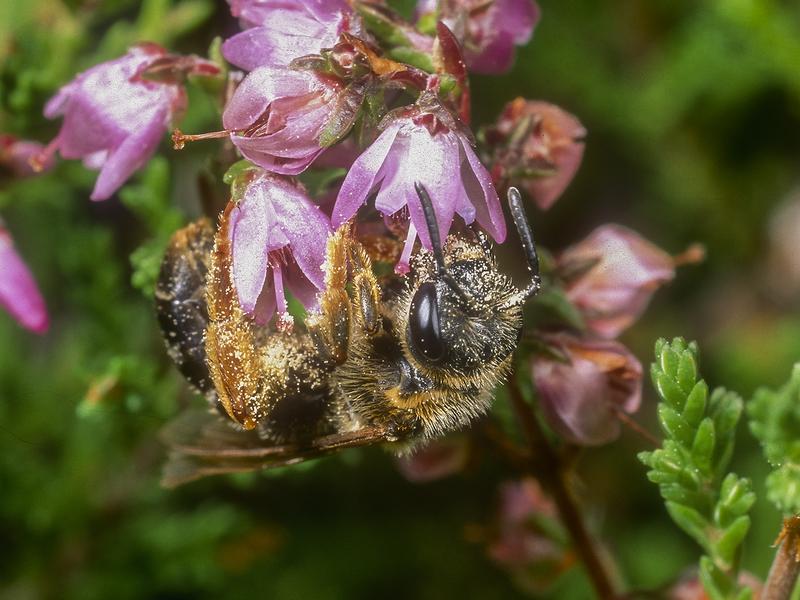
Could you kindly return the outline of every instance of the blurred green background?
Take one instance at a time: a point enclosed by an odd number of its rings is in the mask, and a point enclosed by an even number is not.
[[[511,476],[486,461],[458,476],[426,485],[408,483],[381,450],[356,451],[284,472],[211,479],[168,492],[157,485],[164,450],[157,438],[159,428],[184,405],[197,403],[167,360],[147,292],[166,238],[183,222],[200,214],[196,177],[209,148],[197,145],[175,154],[165,144],[159,157],[115,198],[99,204],[87,200],[95,175],[73,162],[61,162],[54,173],[25,181],[0,181],[0,212],[40,283],[54,323],[43,338],[26,333],[2,313],[0,327],[0,598],[240,598],[247,594],[271,598],[453,597],[506,598],[521,594],[507,574],[488,560],[478,531],[492,520],[498,483]],[[646,364],[656,337],[680,335],[700,341],[702,372],[711,385],[725,385],[748,397],[759,384],[781,384],[800,355],[800,236],[779,235],[782,228],[800,232],[800,169],[800,10],[796,2],[769,0],[643,0],[542,2],[543,16],[531,44],[520,52],[514,70],[505,77],[473,79],[476,125],[491,121],[506,101],[518,95],[554,102],[579,117],[589,131],[583,166],[568,191],[549,213],[532,215],[541,244],[555,251],[581,238],[602,222],[614,221],[633,227],[675,255],[696,241],[708,249],[704,264],[682,268],[672,286],[660,291],[644,318],[622,338]],[[129,44],[145,38],[179,51],[205,53],[215,35],[229,36],[236,28],[225,3],[208,0],[82,1],[32,0],[0,3],[0,131],[47,142],[59,127],[40,116],[45,101],[78,71],[122,53]],[[581,457],[579,495],[589,509],[587,519],[617,558],[627,588],[653,588],[671,581],[696,559],[698,549],[672,525],[635,455],[644,442],[627,432],[618,443]],[[764,577],[781,516],[759,498],[744,558],[746,568]],[[760,452],[743,426],[734,466],[761,490],[766,469]],[[216,130],[219,116],[209,98],[193,90],[184,131]],[[552,597],[584,597],[588,592],[581,570],[573,569],[548,593]],[[647,381],[640,421],[655,431],[654,395]]]

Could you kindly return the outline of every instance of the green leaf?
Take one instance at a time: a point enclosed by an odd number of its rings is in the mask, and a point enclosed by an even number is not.
[[[655,371],[653,375],[654,383],[659,394],[672,408],[679,411],[683,409],[686,397],[677,384],[669,375],[662,371]]]
[[[718,436],[721,438],[731,435],[739,421],[743,408],[743,403],[738,394],[720,388],[713,390],[711,403],[712,407],[711,412],[714,419]]]
[[[767,497],[783,514],[796,514],[800,509],[800,465],[793,463],[787,463],[775,470],[767,476],[766,481]]]
[[[698,510],[705,509],[705,496],[700,492],[695,492],[688,489],[681,485],[673,483],[662,484],[660,489],[662,497],[668,501]]]
[[[688,352],[685,352],[680,355],[676,376],[678,384],[685,393],[691,392],[697,379],[697,367],[694,355]]]
[[[735,558],[740,546],[750,527],[750,518],[746,515],[739,517],[727,528],[719,539],[716,544],[716,552],[721,559],[725,562],[725,568],[728,569],[734,564]]]
[[[677,352],[668,346],[664,350],[661,355],[660,363],[661,369],[670,379],[676,379],[680,361],[680,357]]]
[[[777,390],[762,388],[758,389],[747,406],[750,430],[761,444],[765,458],[773,468],[766,481],[768,499],[780,510],[785,513],[800,513],[800,362],[794,366],[789,382]]]
[[[668,501],[664,504],[673,521],[700,545],[705,548],[709,545],[708,532],[710,525],[706,519],[696,509],[673,502]]]
[[[660,404],[658,410],[659,420],[665,432],[668,436],[677,440],[683,445],[687,446],[691,445],[693,438],[693,433],[692,429],[683,417],[674,409],[664,404]]]
[[[692,445],[691,451],[693,460],[699,469],[705,474],[710,475],[712,471],[712,459],[716,441],[714,425],[711,418],[705,417],[697,429]]]
[[[716,388],[709,397],[707,384],[697,377],[697,345],[676,339],[671,342],[660,340],[656,344],[656,362],[651,365],[652,380],[661,398],[657,409],[660,423],[666,436],[660,449],[640,455],[640,459],[649,466],[648,479],[658,484],[667,509],[673,521],[700,545],[707,554],[701,558],[701,579],[709,597],[728,600],[740,595],[736,560],[750,525],[749,511],[755,500],[749,481],[724,471],[733,451],[735,428],[742,413],[742,401],[735,393]],[[800,442],[797,449],[800,458]]]
[[[733,585],[723,572],[718,568],[708,556],[702,556],[700,562],[700,579],[704,589],[708,594],[712,600],[727,600],[730,596]]]
[[[708,387],[704,381],[698,381],[691,389],[688,395],[684,406],[683,413],[684,417],[690,425],[697,426],[702,419],[705,413],[707,405]]]
[[[749,480],[744,478],[740,478],[733,473],[729,473],[725,478],[722,484],[718,503],[715,512],[715,521],[723,527],[727,527],[731,519],[747,513],[752,506],[756,499],[755,495],[751,490],[751,486]]]
[[[553,318],[566,324],[576,329],[584,330],[586,326],[583,317],[580,312],[573,303],[569,301],[563,289],[556,286],[549,286],[537,295],[534,301],[536,305],[538,316],[542,317],[542,311],[546,311],[545,318]]]
[[[389,57],[396,61],[405,63],[418,68],[429,73],[433,73],[435,69],[431,55],[411,47],[396,47],[388,52]]]

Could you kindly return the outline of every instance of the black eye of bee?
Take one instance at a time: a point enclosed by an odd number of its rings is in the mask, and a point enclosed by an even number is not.
[[[419,358],[424,358],[427,362],[436,363],[443,359],[445,355],[445,349],[442,339],[440,325],[440,320],[435,283],[430,281],[422,284],[416,292],[412,301],[409,317],[409,327],[408,342],[413,353]]]

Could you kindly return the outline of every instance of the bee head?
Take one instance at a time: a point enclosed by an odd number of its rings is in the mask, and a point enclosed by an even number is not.
[[[417,365],[429,372],[438,372],[455,376],[477,376],[495,370],[503,364],[516,348],[522,329],[522,310],[526,299],[539,290],[538,263],[530,229],[524,216],[518,191],[513,187],[508,194],[512,216],[520,233],[533,277],[531,283],[520,291],[507,276],[499,271],[486,235],[478,233],[475,240],[449,235],[445,248],[441,245],[432,204],[424,187],[417,185],[433,248],[431,252],[423,251],[416,255],[412,270],[414,276],[408,296],[405,333],[405,346]]]

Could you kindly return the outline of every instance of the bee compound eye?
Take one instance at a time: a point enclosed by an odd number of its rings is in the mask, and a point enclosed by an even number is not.
[[[441,336],[440,320],[435,283],[427,282],[421,285],[412,299],[409,316],[408,342],[413,353],[418,359],[431,363],[437,363],[445,357],[445,347]]]

